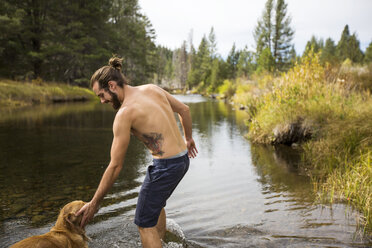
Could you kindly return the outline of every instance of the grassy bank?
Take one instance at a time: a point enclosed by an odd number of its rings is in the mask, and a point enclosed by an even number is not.
[[[275,78],[270,75],[263,76],[253,81],[241,81],[230,85],[225,82],[224,91],[230,95],[229,90],[236,93],[231,99],[236,103],[244,105],[249,113],[249,131],[248,136],[253,142],[271,144],[283,143],[289,145],[294,143],[299,144],[304,151],[304,165],[310,168],[310,173],[321,199],[325,199],[329,202],[339,201],[346,202],[357,209],[362,213],[361,217],[362,225],[369,234],[372,230],[372,98],[370,92],[371,73],[364,67],[362,71],[357,69],[350,69],[351,65],[346,64],[337,70],[333,68],[325,68],[319,64],[318,55],[310,55],[287,73]]]
[[[0,80],[0,106],[25,106],[35,104],[55,102],[76,101],[82,101],[94,99],[94,95],[91,90],[74,86],[70,86],[65,84],[50,83],[46,83],[39,81],[27,82],[23,82],[8,80]]]

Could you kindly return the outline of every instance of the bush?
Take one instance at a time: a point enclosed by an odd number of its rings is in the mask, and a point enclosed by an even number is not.
[[[223,84],[222,85],[218,87],[218,93],[219,93],[221,98],[230,98],[235,94],[236,88],[236,87],[232,81],[228,80],[224,80]]]
[[[258,100],[252,101],[252,94],[247,101],[255,104],[256,110],[249,125],[249,136],[252,141],[262,143],[274,143],[279,129],[285,132],[292,129],[282,127],[301,126],[305,123],[305,131],[311,134],[311,140],[303,144],[304,152],[304,163],[312,167],[311,174],[314,180],[322,191],[322,196],[327,196],[330,201],[337,200],[345,200],[362,211],[367,229],[372,227],[372,219],[370,211],[372,200],[371,186],[372,182],[371,158],[372,150],[372,99],[369,91],[355,86],[361,84],[351,80],[366,74],[365,70],[345,62],[338,73],[345,76],[343,80],[330,80],[328,72],[319,64],[319,54],[310,54],[297,65],[287,73],[278,78],[273,79],[271,90],[263,93]],[[266,89],[270,88],[270,84],[266,84]],[[279,134],[280,137],[285,137],[285,134]]]

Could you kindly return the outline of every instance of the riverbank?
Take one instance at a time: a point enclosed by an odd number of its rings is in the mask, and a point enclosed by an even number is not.
[[[243,137],[247,129],[244,123],[247,113],[221,101],[212,101],[198,95],[174,96],[189,106],[194,125],[194,138],[201,147],[197,159],[192,160],[192,165],[167,204],[167,217],[173,219],[182,229],[186,237],[187,247],[192,247],[188,242],[205,247],[307,247],[311,246],[330,247],[368,247],[372,244],[367,240],[356,237],[356,212],[344,204],[323,205],[314,203],[313,185],[298,165],[298,151],[290,149],[278,150],[277,147],[254,145]],[[6,227],[0,234],[0,247],[6,247],[22,238],[35,234],[44,233],[50,229],[40,229],[54,224],[60,208],[72,200],[89,200],[95,191],[109,158],[112,139],[112,122],[116,113],[111,106],[94,101],[86,103],[62,104],[44,104],[23,108],[15,108],[9,119],[0,123],[0,179],[2,210],[0,214],[0,225]],[[94,221],[87,226],[87,235],[93,239],[89,246],[96,247],[106,244],[110,247],[135,247],[139,238],[133,222],[138,194],[148,166],[153,158],[138,139],[131,139],[123,169],[115,184],[103,201]]]
[[[307,170],[313,181],[315,190],[319,195],[319,199],[323,202],[344,202],[358,209],[362,213],[360,223],[366,233],[372,233],[372,98],[370,92],[372,75],[371,68],[366,67],[358,70],[347,64],[336,70],[331,68],[327,69],[320,65],[318,55],[310,55],[287,73],[275,78],[271,75],[262,76],[254,81],[243,81],[239,79],[234,83],[226,81],[220,89],[220,94],[230,100],[249,113],[247,123],[249,130],[247,136],[253,143],[274,144],[285,144],[303,150],[303,165]]]
[[[71,86],[66,84],[54,83],[48,83],[36,80],[34,80],[31,82],[23,82],[4,79],[0,79],[0,106],[12,107],[21,106],[26,106],[45,103],[73,102],[82,101],[86,101],[94,99],[94,95],[92,91],[88,89],[75,86]]]

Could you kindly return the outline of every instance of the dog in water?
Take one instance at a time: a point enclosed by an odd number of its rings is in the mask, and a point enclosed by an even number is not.
[[[19,242],[11,246],[10,248],[53,248],[88,248],[87,242],[89,239],[85,234],[85,230],[80,227],[80,223],[82,218],[82,215],[76,217],[75,215],[86,203],[82,201],[73,201],[64,206],[60,212],[58,218],[54,227],[47,233],[42,235],[34,236],[30,237]]]

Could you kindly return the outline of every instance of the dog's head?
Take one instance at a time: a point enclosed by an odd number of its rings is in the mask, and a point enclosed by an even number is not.
[[[65,205],[61,210],[56,223],[55,227],[59,229],[64,229],[72,233],[76,233],[82,235],[84,239],[88,239],[85,234],[85,230],[79,226],[82,219],[82,215],[78,216],[74,216],[86,203],[82,201],[74,201]]]

